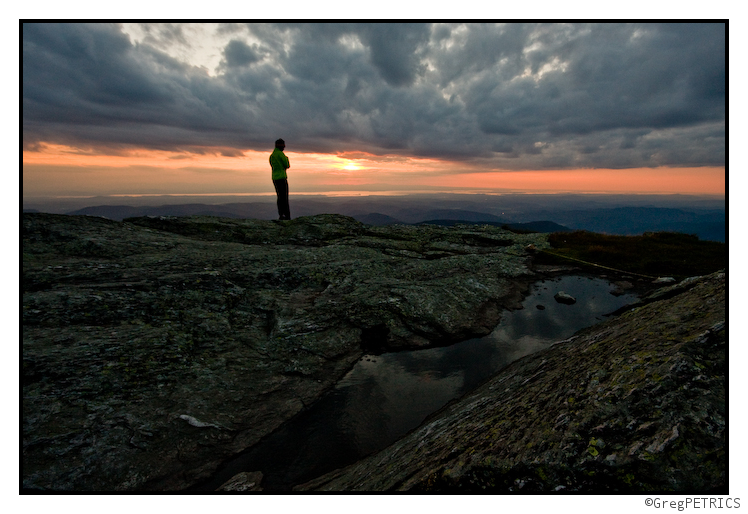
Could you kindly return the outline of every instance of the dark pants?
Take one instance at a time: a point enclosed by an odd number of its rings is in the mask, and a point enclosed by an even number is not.
[[[288,183],[287,179],[280,179],[278,180],[273,180],[277,195],[277,204],[279,216],[280,219],[285,219],[290,220],[289,191]]]

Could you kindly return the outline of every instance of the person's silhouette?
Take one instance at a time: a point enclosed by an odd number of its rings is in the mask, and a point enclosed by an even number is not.
[[[272,171],[272,178],[277,194],[277,205],[280,220],[290,220],[289,194],[289,190],[286,170],[291,166],[288,158],[284,153],[285,143],[283,139],[279,139],[275,141],[275,148],[269,158]]]

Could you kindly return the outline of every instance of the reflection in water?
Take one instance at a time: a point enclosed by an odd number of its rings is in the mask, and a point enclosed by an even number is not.
[[[604,315],[634,301],[634,295],[612,296],[612,286],[605,280],[572,276],[540,282],[532,288],[521,310],[505,313],[501,322],[490,335],[442,348],[364,356],[331,393],[248,452],[236,458],[201,489],[213,490],[240,471],[263,471],[265,490],[285,490],[332,470],[352,463],[366,455],[384,448],[418,426],[426,417],[453,399],[463,395],[518,358],[545,348],[602,319]],[[552,296],[562,290],[578,301],[572,305],[558,304]]]
[[[417,425],[429,414],[440,408],[447,401],[460,395],[464,384],[464,372],[458,368],[451,371],[442,370],[438,363],[441,357],[434,353],[427,355],[419,355],[414,359],[403,359],[404,354],[386,354],[361,361],[337,387],[334,394],[345,396],[345,409],[341,421],[354,439],[360,455],[381,449],[387,443],[392,442]],[[373,415],[380,421],[373,427],[370,419]]]

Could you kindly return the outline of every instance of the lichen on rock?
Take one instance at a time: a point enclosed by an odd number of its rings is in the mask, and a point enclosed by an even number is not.
[[[222,461],[249,447],[319,398],[367,351],[440,345],[491,332],[505,308],[516,307],[522,290],[532,278],[526,246],[547,247],[545,234],[516,234],[491,226],[411,226],[369,227],[345,216],[319,215],[280,223],[207,217],[143,217],[117,222],[95,217],[23,213],[22,283],[23,353],[23,487],[29,489],[83,491],[179,490],[208,478]]]

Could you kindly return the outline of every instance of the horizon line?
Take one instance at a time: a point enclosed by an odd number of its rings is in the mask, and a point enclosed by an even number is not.
[[[649,192],[633,191],[629,192],[613,191],[584,191],[574,190],[544,191],[508,190],[501,191],[491,190],[449,191],[427,190],[401,191],[392,190],[384,191],[363,191],[350,190],[346,191],[300,191],[292,193],[292,196],[360,197],[369,196],[448,195],[487,195],[491,196],[516,195],[598,195],[621,196],[625,195],[636,196],[688,196],[711,197],[726,197],[728,193],[705,193]],[[131,193],[64,195],[42,195],[24,196],[22,200],[47,199],[84,199],[107,198],[147,198],[170,197],[276,197],[276,192],[259,192],[257,193]]]

